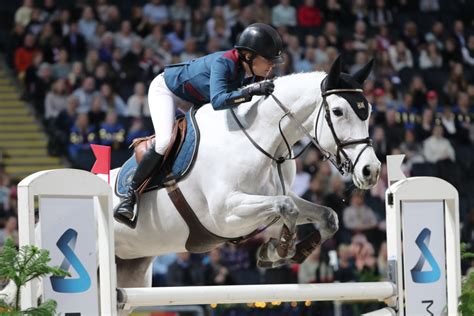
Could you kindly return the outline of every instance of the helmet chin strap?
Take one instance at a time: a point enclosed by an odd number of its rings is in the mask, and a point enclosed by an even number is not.
[[[242,62],[246,63],[249,67],[253,77],[254,77],[255,79],[256,75],[253,70],[253,61],[255,58],[255,53],[251,53],[251,55],[250,59],[247,59],[244,55],[239,52],[239,58],[240,58]]]

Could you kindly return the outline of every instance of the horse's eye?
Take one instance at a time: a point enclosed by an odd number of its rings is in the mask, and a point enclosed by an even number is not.
[[[337,108],[336,109],[332,109],[334,110],[332,111],[335,116],[339,117],[343,115],[343,111],[341,109]]]

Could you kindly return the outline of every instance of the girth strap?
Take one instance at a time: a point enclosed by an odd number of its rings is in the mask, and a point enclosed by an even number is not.
[[[258,234],[277,221],[279,217],[276,218],[267,225],[262,228],[257,229],[249,234],[241,237],[231,238],[219,236],[209,231],[200,221],[182,193],[176,181],[173,179],[164,183],[164,185],[173,204],[186,223],[189,229],[189,234],[186,243],[186,248],[189,252],[198,253],[208,252],[209,251],[217,246],[226,242],[230,242],[236,244],[252,237]]]

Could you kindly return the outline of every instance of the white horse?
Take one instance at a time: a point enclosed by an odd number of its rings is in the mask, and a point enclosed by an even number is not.
[[[214,111],[208,103],[195,114],[200,129],[201,139],[198,155],[193,170],[178,184],[188,202],[205,228],[214,234],[227,237],[241,237],[279,218],[278,224],[286,226],[289,236],[295,237],[296,225],[312,222],[320,230],[321,242],[331,237],[338,230],[338,218],[332,209],[305,201],[289,190],[296,173],[295,161],[285,161],[281,167],[285,191],[281,185],[276,163],[256,149],[238,126],[230,111]],[[371,107],[363,97],[361,87],[371,70],[372,62],[352,76],[341,72],[341,63],[339,57],[332,66],[328,76],[324,72],[302,73],[285,76],[275,80],[275,97],[255,97],[249,102],[235,107],[235,113],[248,133],[258,145],[274,157],[281,157],[290,154],[279,130],[279,121],[285,114],[278,103],[289,108],[292,113],[282,120],[282,131],[291,146],[304,138],[307,130],[316,143],[341,169],[352,172],[352,179],[356,186],[366,190],[376,183],[381,167],[368,138],[368,130]],[[118,287],[145,287],[151,285],[151,264],[154,257],[162,254],[187,251],[185,246],[189,232],[187,225],[171,202],[164,189],[145,193],[140,199],[138,225],[134,230],[117,222],[115,226]],[[275,242],[265,244],[260,259],[274,266],[288,263],[295,252],[295,243],[287,242],[288,250],[282,258]],[[111,172],[111,183],[115,183],[118,168]],[[115,196],[114,205],[120,200]]]

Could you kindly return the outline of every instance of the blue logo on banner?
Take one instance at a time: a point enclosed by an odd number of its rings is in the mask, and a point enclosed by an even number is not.
[[[66,279],[63,277],[50,277],[53,290],[62,293],[78,293],[83,292],[89,289],[91,285],[91,281],[88,273],[74,252],[78,233],[72,229],[68,229],[59,239],[56,244],[65,257],[60,267],[63,270],[68,271],[70,266],[78,273],[79,277],[74,279]]]
[[[429,245],[431,232],[428,228],[424,228],[417,237],[415,242],[421,251],[421,255],[416,264],[411,270],[411,274],[412,278],[415,283],[430,283],[435,282],[441,277],[441,272],[439,267],[435,259],[430,251],[428,247]],[[424,264],[426,259],[433,270],[430,271],[421,271]]]

